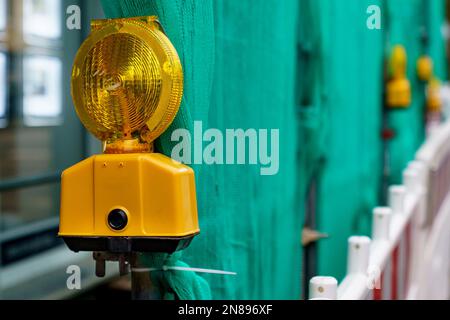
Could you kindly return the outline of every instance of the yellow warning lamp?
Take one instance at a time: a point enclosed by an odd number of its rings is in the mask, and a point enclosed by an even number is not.
[[[386,92],[386,103],[388,107],[393,108],[406,108],[410,105],[411,101],[411,90],[410,83],[406,76],[407,58],[406,52],[403,46],[398,45],[393,48],[389,62],[390,78],[387,83]]]
[[[156,17],[140,17],[136,18],[97,20],[93,21],[91,34],[81,46],[75,58],[72,75],[72,95],[76,111],[85,128],[104,143],[104,154],[95,155],[65,170],[62,175],[61,192],[60,225],[59,234],[73,251],[94,251],[114,253],[141,252],[173,252],[187,246],[195,235],[199,233],[194,176],[192,169],[161,154],[152,152],[152,142],[167,129],[179,109],[183,90],[183,76],[181,63],[174,47],[164,33]]]
[[[432,59],[428,56],[427,55],[423,55],[418,59],[417,64],[417,72],[418,78],[422,81],[430,81],[433,75],[433,63]]]
[[[433,77],[429,82],[427,86],[427,110],[431,112],[436,113],[440,112],[442,107],[442,102],[440,94],[440,89],[441,85],[439,80],[438,79]]]

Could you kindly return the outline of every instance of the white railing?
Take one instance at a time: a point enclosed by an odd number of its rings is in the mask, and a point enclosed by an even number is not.
[[[316,277],[310,280],[310,299],[348,299],[352,300],[373,299],[448,299],[450,294],[450,143],[450,121],[434,129],[416,155],[416,159],[410,163],[403,173],[403,185],[389,187],[389,207],[381,207],[373,209],[372,237],[350,236],[348,243],[347,275],[339,285],[335,279],[330,277]]]

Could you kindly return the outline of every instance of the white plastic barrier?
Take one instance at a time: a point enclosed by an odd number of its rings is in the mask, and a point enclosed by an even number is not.
[[[373,210],[372,238],[352,236],[348,239],[347,275],[339,285],[328,277],[314,277],[310,283],[310,299],[324,298],[318,292],[317,288],[327,288],[328,292],[333,292],[332,283],[336,286],[336,299],[348,299],[355,300],[372,299],[376,300],[387,299],[448,299],[450,295],[450,137],[450,121],[436,128],[418,152],[415,160],[410,163],[403,173],[403,185],[389,187],[389,207],[380,207]],[[333,299],[329,295],[327,299]]]

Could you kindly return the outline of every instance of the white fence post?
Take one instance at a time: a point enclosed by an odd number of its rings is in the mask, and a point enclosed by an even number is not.
[[[450,290],[446,287],[448,280],[448,258],[450,213],[450,170],[446,170],[450,165],[450,146],[448,142],[450,135],[450,121],[428,138],[417,154],[416,160],[410,162],[403,172],[403,185],[389,187],[389,207],[378,207],[373,210],[372,241],[369,237],[353,236],[348,239],[347,274],[337,288],[338,299],[411,299],[423,297],[447,297]],[[318,294],[326,291],[320,276],[310,282],[311,298],[328,298]],[[434,289],[440,285],[439,290]]]
[[[390,222],[392,214],[392,209],[388,207],[378,207],[373,210],[373,214],[372,235],[373,241],[389,241],[390,227]]]
[[[404,202],[406,190],[405,186],[401,185],[397,185],[395,186],[391,186],[389,189],[389,205],[392,210],[393,215],[394,214],[403,214],[405,209],[404,206]]]
[[[417,160],[414,160],[409,163],[408,167],[412,169],[416,172],[418,180],[418,182],[422,188],[426,188],[427,184],[427,178],[426,169],[426,165],[423,163]]]
[[[415,218],[418,227],[425,227],[427,223],[427,197],[428,199],[427,193],[426,178],[426,167],[422,164],[417,161],[414,161],[404,170],[403,175],[403,179],[408,193],[411,193],[419,197],[420,201],[420,207],[416,217]]]
[[[371,241],[369,237],[363,236],[351,236],[348,241],[348,253],[347,270],[347,274],[362,274],[366,275],[369,263],[370,251],[370,245]]]
[[[337,300],[337,293],[338,283],[336,279],[332,277],[317,276],[311,279],[309,285],[309,296],[311,300]]]
[[[417,194],[419,191],[419,184],[417,183],[418,177],[416,170],[414,168],[408,167],[403,172],[403,181],[405,186],[408,193]]]

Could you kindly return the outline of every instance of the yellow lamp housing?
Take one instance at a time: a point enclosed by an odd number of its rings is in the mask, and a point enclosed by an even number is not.
[[[398,79],[394,79],[390,80],[387,84],[386,93],[387,105],[391,108],[407,108],[411,103],[411,92],[410,83],[408,79],[404,78],[400,78]]]
[[[407,108],[411,103],[411,88],[410,83],[406,75],[407,61],[407,57],[406,52],[404,47],[400,45],[396,45],[393,49],[389,61],[389,65],[390,77],[386,85],[386,103],[389,108]]]
[[[427,100],[426,102],[427,106],[427,110],[430,112],[437,113],[441,112],[442,106],[442,100],[440,94],[440,90],[441,86],[440,81],[436,78],[432,78],[429,82],[427,86]]]
[[[61,213],[59,235],[63,237],[69,248],[75,251],[142,252],[152,251],[163,252],[172,252],[187,246],[194,235],[199,233],[193,170],[159,153],[143,153],[141,154],[106,154],[93,156],[64,171],[62,178]]]
[[[423,55],[418,59],[417,64],[417,72],[418,78],[422,81],[429,81],[432,79],[433,75],[433,69],[434,69],[432,60],[429,56],[425,55]]]
[[[72,95],[76,111],[82,123],[93,135],[103,141],[104,154],[92,156],[64,171],[62,175],[61,192],[60,225],[59,234],[72,251],[104,251],[113,253],[148,252],[172,252],[186,247],[195,235],[199,233],[194,174],[192,169],[161,154],[153,153],[153,141],[166,130],[173,120],[180,106],[183,90],[183,75],[180,60],[174,47],[164,33],[156,17],[139,17],[135,18],[99,20],[92,21],[92,32],[80,48],[75,58],[72,75]]]

